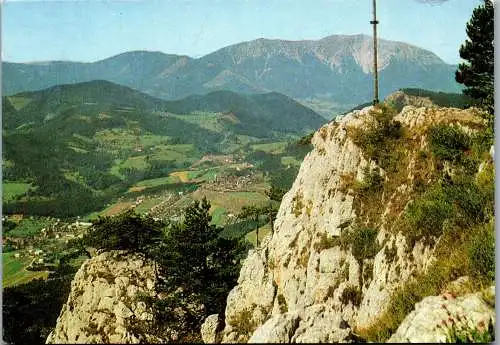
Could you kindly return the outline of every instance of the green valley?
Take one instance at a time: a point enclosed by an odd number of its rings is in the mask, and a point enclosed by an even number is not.
[[[326,121],[311,110],[280,94],[245,96],[226,91],[169,102],[157,99],[128,88],[103,81],[96,81],[81,84],[57,86],[49,89],[3,97],[3,157],[4,161],[3,190],[4,229],[5,235],[4,251],[9,251],[4,258],[4,284],[11,285],[38,277],[45,277],[59,265],[52,254],[61,252],[60,245],[71,247],[71,239],[57,230],[47,231],[82,221],[89,222],[100,216],[117,215],[132,208],[138,213],[151,215],[160,219],[176,219],[191,202],[205,197],[212,202],[211,212],[214,224],[221,226],[233,221],[245,206],[263,206],[269,203],[267,192],[272,185],[288,190],[304,156],[312,148],[307,139],[300,141],[301,137],[322,125]],[[26,271],[34,262],[36,271]],[[42,256],[33,255],[34,251],[44,251]],[[255,242],[255,233],[250,241]]]

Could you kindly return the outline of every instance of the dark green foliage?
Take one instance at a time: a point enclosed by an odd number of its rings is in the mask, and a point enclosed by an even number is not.
[[[314,131],[309,134],[300,138],[297,144],[307,146],[307,145],[311,145],[311,140],[315,132]]]
[[[281,162],[281,155],[276,155],[259,150],[251,153],[246,158],[259,169],[264,171],[269,177],[272,185],[279,189],[288,190],[290,189],[297,175],[299,168],[295,166],[292,166],[288,168],[283,166]],[[302,161],[306,153],[310,150],[305,148],[304,151],[289,149],[286,148],[282,156],[289,155],[289,150],[293,150],[294,155],[298,160]]]
[[[14,229],[17,225],[17,223],[7,219],[8,220],[2,220],[2,230],[4,234],[9,232],[10,230]]]
[[[8,343],[17,344],[28,344],[45,343],[46,338],[56,325],[56,322],[63,305],[66,301],[70,292],[71,284],[76,269],[66,265],[61,265],[57,272],[50,274],[47,280],[37,279],[25,284],[13,287],[4,288],[2,293],[3,331],[3,340]]]
[[[431,151],[437,158],[454,162],[457,162],[461,160],[464,153],[471,148],[472,142],[471,137],[457,126],[441,125],[433,126],[429,131],[429,142]]]
[[[271,185],[271,187],[267,192],[266,190],[266,195],[272,200],[274,201],[281,202],[281,201],[283,197],[286,192],[285,190],[275,186],[276,185]]]
[[[240,261],[248,249],[239,238],[228,239],[220,236],[223,229],[210,224],[211,220],[209,202],[205,198],[200,202],[195,202],[185,210],[184,219],[181,223],[172,223],[167,226],[149,217],[137,215],[132,210],[115,217],[98,218],[77,247],[89,246],[103,250],[127,250],[141,253],[157,262],[157,276],[160,282],[156,287],[157,292],[163,292],[166,297],[162,299],[143,297],[154,309],[156,315],[154,324],[150,327],[155,331],[161,333],[170,325],[183,325],[184,329],[180,338],[189,336],[193,329],[197,329],[208,314],[219,313],[223,316],[227,294],[236,283],[240,267]],[[198,309],[202,304],[204,309]]]
[[[358,306],[361,304],[362,300],[362,295],[361,291],[358,287],[350,285],[344,289],[340,298],[341,303],[345,305],[347,305],[350,301],[354,306]]]
[[[273,227],[274,220],[277,214],[279,205],[277,202],[272,201],[264,206],[257,207],[255,206],[244,206],[241,212],[237,215],[237,219],[243,220],[244,221],[253,220],[254,228],[256,231],[256,246],[259,246],[259,227],[268,223]],[[264,222],[261,221],[264,220]]]
[[[30,198],[27,200],[11,201],[3,204],[3,212],[6,214],[26,214],[39,216],[68,217],[73,217],[101,209],[110,199],[109,195],[95,196],[90,193],[81,193],[76,195],[65,195],[55,199],[37,198]]]
[[[409,226],[408,231],[408,238],[416,240],[423,238],[438,237],[443,233],[443,226],[447,221],[464,228],[487,222],[490,220],[494,213],[493,208],[494,194],[492,188],[479,188],[474,178],[466,173],[458,173],[451,178],[447,178],[431,187],[421,196],[408,206],[404,216]],[[493,180],[488,183],[492,184]]]
[[[494,213],[493,206],[494,195],[492,191],[481,191],[475,182],[467,177],[459,179],[457,176],[453,181],[447,184],[445,188],[446,196],[449,202],[454,204],[454,216],[457,223],[463,226],[471,226],[485,222],[487,222]]]
[[[447,194],[447,190],[440,186],[437,186],[427,191],[421,198],[419,198],[409,205],[405,214],[405,218],[409,225],[411,230],[408,234],[409,237],[416,240],[423,238],[435,237],[436,238],[442,234],[442,227],[444,222],[453,215],[453,207],[450,199]]]
[[[239,94],[229,91],[216,91],[202,96],[196,95],[177,101],[168,102],[165,108],[172,112],[188,114],[194,111],[223,112],[236,117],[241,122],[234,125],[239,133],[252,136],[261,137],[271,137],[273,131],[302,133],[314,129],[318,128],[326,122],[324,118],[290,98],[277,92],[249,95]]]
[[[281,156],[275,155],[259,150],[247,154],[247,159],[252,163],[265,171],[270,172],[276,169],[282,168],[281,161]]]
[[[278,304],[280,309],[281,314],[282,313],[284,313],[288,312],[288,306],[285,297],[281,293],[277,295]]]
[[[471,267],[471,271],[480,277],[486,277],[492,281],[495,279],[495,237],[493,224],[491,223],[484,226],[474,234],[470,245],[468,254]]]
[[[408,95],[413,96],[428,98],[435,104],[442,107],[453,107],[462,109],[467,107],[471,104],[471,99],[467,95],[455,93],[438,92],[427,90],[415,88],[405,88],[400,90]],[[399,111],[402,109],[403,105],[397,105]]]
[[[363,264],[362,269],[362,277],[363,285],[370,283],[373,278],[374,268],[374,263],[371,261],[370,261],[365,264]]]
[[[394,262],[396,258],[397,254],[397,249],[395,245],[393,244],[390,246],[386,246],[384,250],[384,254],[388,262]]]
[[[225,300],[230,289],[235,285],[240,266],[239,262],[247,248],[241,245],[240,239],[229,239],[219,236],[222,229],[210,224],[211,220],[209,213],[210,205],[204,198],[201,202],[195,202],[185,210],[185,217],[182,223],[170,225],[165,232],[162,242],[158,244],[152,253],[159,265],[159,276],[163,277],[160,289],[168,294],[169,298],[155,304],[159,318],[158,325],[164,327],[178,319],[175,308],[179,306],[186,311],[184,322],[186,323],[188,329],[198,329],[205,316],[215,313],[224,314]],[[204,304],[205,308],[201,313],[191,306]]]
[[[483,4],[474,9],[472,16],[466,27],[467,38],[460,48],[459,52],[461,58],[468,62],[460,63],[456,72],[456,81],[466,86],[464,93],[473,98],[476,102],[487,110],[491,116],[488,120],[492,121],[492,117],[494,113],[494,26],[494,8],[493,1],[489,0],[484,0]]]
[[[306,154],[310,152],[313,148],[313,145],[311,143],[311,139],[314,132],[302,138],[295,142],[289,142],[285,148],[282,156],[294,156],[297,160],[302,161]]]
[[[329,238],[326,234],[322,234],[319,242],[314,245],[315,249],[319,250],[332,247],[336,245],[340,246],[343,249],[351,248],[352,254],[360,264],[366,259],[372,259],[380,249],[380,247],[376,239],[378,231],[379,230],[367,227],[356,227],[349,231],[342,231],[340,237]]]
[[[93,226],[89,229],[84,238],[84,243],[89,246],[99,249],[106,250],[128,250],[145,253],[149,253],[151,248],[161,239],[163,223],[154,221],[150,216],[141,216],[134,213],[135,212],[131,210],[117,216],[111,217],[100,217],[93,222]]]
[[[376,229],[364,227],[361,227],[351,232],[348,236],[348,240],[352,246],[352,253],[357,260],[361,262],[365,259],[373,258],[379,250],[379,246],[376,239],[378,231]]]
[[[281,189],[285,190],[289,190],[292,186],[295,180],[299,170],[299,168],[293,166],[289,168],[284,168],[282,167],[273,171],[269,173],[271,184],[276,186]]]
[[[9,239],[5,239],[3,240],[2,249],[2,253],[5,253],[10,252],[16,250],[17,246],[11,241]]]
[[[364,193],[371,192],[376,192],[380,190],[383,186],[384,178],[380,175],[379,168],[371,170],[368,166],[364,169],[364,177],[362,185],[360,187],[360,191]]]
[[[343,242],[339,242],[338,238],[334,237],[333,238],[326,233],[322,232],[319,237],[319,241],[315,242],[313,246],[314,249],[319,252],[325,249],[331,248],[336,245],[341,245],[344,250],[347,246],[347,243]]]
[[[82,142],[82,149],[87,149],[87,153],[75,152],[67,146],[66,141],[70,139],[63,134],[45,126],[41,126],[34,130],[12,132],[3,136],[3,157],[15,165],[6,169],[4,177],[13,179],[26,178],[33,181],[33,185],[37,187],[29,191],[22,199],[4,203],[4,213],[19,213],[50,216],[67,217],[75,216],[94,211],[104,206],[116,192],[120,190],[121,181],[107,172],[113,163],[113,157],[105,152],[98,150],[95,144]],[[64,176],[63,170],[78,171],[85,182],[81,183],[69,179]],[[95,193],[91,188],[104,189],[102,193]]]

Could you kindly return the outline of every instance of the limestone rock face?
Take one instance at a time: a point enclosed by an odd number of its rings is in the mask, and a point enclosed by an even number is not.
[[[204,343],[214,343],[218,342],[218,328],[220,323],[219,322],[219,316],[218,314],[214,314],[207,317],[201,327],[201,333],[202,339]]]
[[[495,309],[484,300],[481,293],[474,293],[455,298],[450,295],[425,297],[421,302],[416,304],[415,309],[406,317],[388,342],[393,343],[401,343],[405,342],[418,343],[439,343],[446,342],[452,328],[459,329],[474,329],[479,331],[486,330],[490,322],[495,326]],[[491,286],[490,292],[494,300],[495,287]]]
[[[367,171],[378,168],[375,162],[368,160],[361,148],[355,144],[350,135],[353,129],[365,127],[371,118],[372,107],[354,111],[336,122],[329,123],[316,132],[312,138],[313,150],[305,157],[293,186],[284,196],[271,234],[263,240],[260,247],[252,250],[243,264],[237,286],[229,293],[225,313],[224,328],[221,334],[222,342],[348,342],[354,330],[371,326],[385,310],[392,292],[413,275],[426,269],[433,261],[433,247],[418,242],[409,249],[405,238],[393,225],[411,199],[415,176],[415,161],[420,149],[426,145],[425,138],[419,136],[423,126],[440,123],[463,122],[474,124],[482,121],[475,111],[436,107],[420,108],[407,106],[395,117],[410,134],[415,130],[415,148],[405,153],[408,160],[402,168],[403,173],[392,192],[383,194],[377,206],[377,219],[371,219],[364,204],[346,183],[347,179],[363,181]],[[377,237],[378,251],[373,258],[363,259],[356,258],[349,247],[343,247],[334,241],[344,232],[350,230],[355,222],[362,223],[369,221],[378,229]],[[387,176],[381,168],[381,176]]]
[[[156,281],[154,267],[154,263],[134,254],[127,254],[121,250],[103,253],[86,261],[76,274],[71,284],[71,291],[67,302],[63,307],[57,320],[56,326],[47,339],[46,343],[136,343],[143,342],[156,343],[166,341],[148,333],[146,325],[152,320],[153,315],[144,302],[137,299],[139,293],[155,296],[154,286]]]
[[[279,314],[270,318],[266,323],[257,329],[249,340],[249,343],[286,343],[290,342],[292,336],[297,328],[299,319],[298,315],[293,313],[289,313],[285,314]]]

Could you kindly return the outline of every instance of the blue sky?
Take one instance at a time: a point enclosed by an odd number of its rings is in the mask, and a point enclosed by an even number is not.
[[[110,1],[96,0],[4,0],[2,8],[2,59],[6,61],[24,62],[53,60],[94,61],[130,50],[146,50],[188,55],[192,57],[199,57],[228,45],[263,37],[293,40],[317,39],[334,34],[371,34],[370,20],[372,15],[371,0],[117,0]],[[448,63],[459,63],[458,48],[466,38],[465,25],[471,15],[473,8],[480,4],[481,0],[448,0],[438,4],[422,3],[429,0],[377,0],[380,38],[402,41],[433,51]]]

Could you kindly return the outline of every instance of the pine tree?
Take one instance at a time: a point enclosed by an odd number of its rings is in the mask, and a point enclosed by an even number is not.
[[[468,38],[460,48],[459,52],[461,58],[467,61],[459,64],[455,78],[457,82],[465,85],[464,94],[468,95],[490,114],[489,121],[492,126],[492,118],[494,111],[494,7],[491,0],[484,0],[483,4],[474,9],[472,16],[466,27],[466,31]]]
[[[184,324],[185,334],[180,334],[181,338],[188,336],[192,330],[198,329],[206,316],[216,313],[224,315],[225,303],[229,290],[236,285],[240,267],[240,260],[248,248],[238,239],[225,239],[219,235],[223,229],[211,224],[210,204],[205,198],[200,202],[196,201],[185,210],[184,222],[173,224],[165,231],[165,237],[157,249],[155,256],[160,268],[159,275],[163,281],[159,288],[166,297],[159,301],[155,301],[158,314],[156,318],[157,324],[163,326]]]
[[[154,248],[161,238],[164,224],[156,221],[149,216],[143,216],[136,214],[133,210],[129,210],[121,214],[113,217],[101,217],[93,221],[93,226],[88,230],[81,244],[103,250],[127,250],[142,253],[146,255]]]

